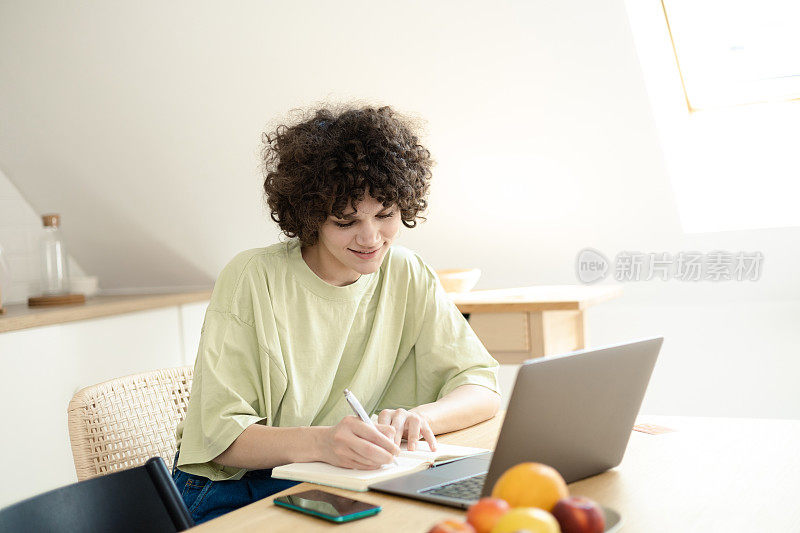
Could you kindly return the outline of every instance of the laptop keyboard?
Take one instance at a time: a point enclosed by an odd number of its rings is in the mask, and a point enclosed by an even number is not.
[[[486,472],[478,475],[466,478],[420,491],[421,494],[434,495],[459,499],[468,501],[479,500],[486,476]]]

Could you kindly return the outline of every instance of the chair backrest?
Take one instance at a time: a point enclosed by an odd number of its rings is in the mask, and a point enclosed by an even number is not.
[[[159,533],[184,531],[194,525],[187,509],[162,459],[157,457],[148,461],[145,465],[109,475],[76,483],[33,497],[0,510],[0,533],[27,531],[61,533],[80,531],[99,531],[113,533],[144,531]]]
[[[192,368],[187,366],[160,370],[118,378],[82,389],[75,394],[68,406],[68,426],[76,472],[79,481],[142,465],[155,456],[162,457],[167,465],[172,465],[177,446],[175,436],[176,425],[185,418],[192,381]]]

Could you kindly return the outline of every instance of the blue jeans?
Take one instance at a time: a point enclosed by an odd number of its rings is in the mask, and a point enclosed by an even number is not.
[[[298,482],[271,478],[271,469],[247,471],[241,480],[217,481],[212,481],[207,478],[183,472],[177,468],[178,453],[176,453],[172,471],[173,479],[193,520],[198,524],[202,523],[298,484]]]

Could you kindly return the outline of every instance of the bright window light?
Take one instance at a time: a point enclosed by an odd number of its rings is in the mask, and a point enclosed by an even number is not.
[[[633,34],[683,229],[689,233],[728,231],[800,226],[800,170],[796,155],[800,140],[800,34],[793,27],[800,19],[800,2],[769,0],[757,3],[713,0],[662,0],[658,2],[627,0],[626,4]]]
[[[800,20],[800,2],[784,0],[761,0],[757,2],[738,0],[662,0],[663,6],[690,108],[696,110],[712,107],[792,99],[800,97],[800,34],[797,25]]]

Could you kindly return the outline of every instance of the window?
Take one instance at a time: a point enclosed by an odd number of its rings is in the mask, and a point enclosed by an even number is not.
[[[767,0],[757,3],[708,0],[626,0],[631,27],[682,224],[686,232],[705,232],[800,226],[800,171],[795,156],[800,140],[800,61],[800,38],[791,32],[791,25],[797,22],[800,9],[787,1]]]
[[[800,34],[797,30],[797,24],[800,19],[800,3],[783,0],[764,0],[745,2],[741,0],[712,1],[704,0],[661,0],[690,110],[694,111],[721,106],[786,100],[800,97]]]

